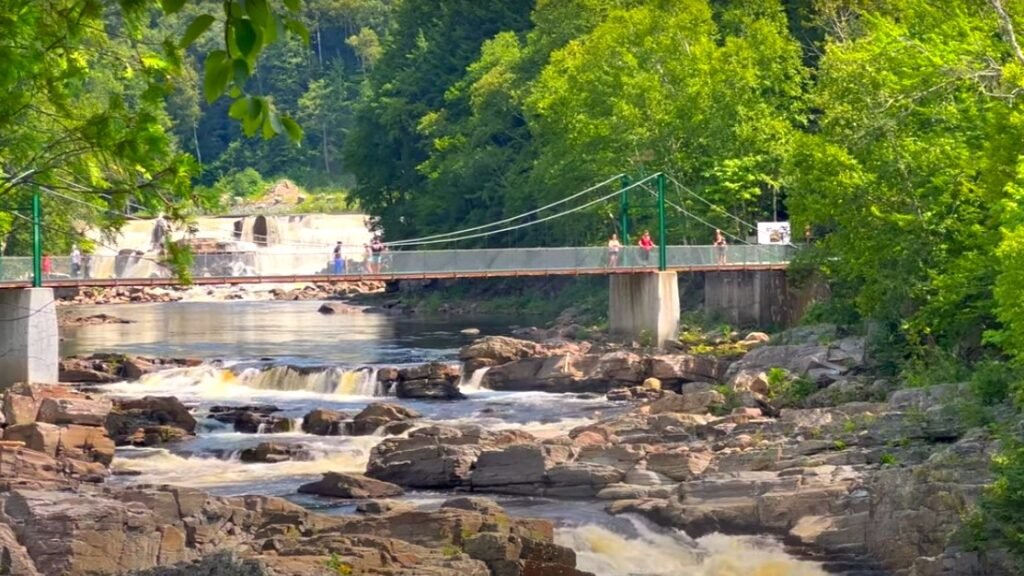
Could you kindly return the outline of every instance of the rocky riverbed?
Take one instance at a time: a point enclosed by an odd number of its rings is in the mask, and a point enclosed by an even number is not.
[[[244,286],[238,285],[147,287],[143,286],[69,289],[59,294],[59,302],[66,305],[95,305],[137,303],[163,303],[185,301],[279,300],[284,301],[309,301],[332,300],[382,292],[384,288],[384,282],[362,281],[361,282],[265,285]]]
[[[963,517],[986,484],[996,441],[982,428],[969,428],[957,409],[969,392],[957,384],[905,390],[873,375],[861,340],[819,326],[778,335],[732,335],[716,346],[667,351],[599,344],[484,337],[460,349],[457,360],[340,372],[314,366],[258,365],[144,359],[104,354],[66,360],[61,373],[81,389],[20,386],[6,392],[0,470],[3,556],[25,573],[248,574],[674,574],[686,569],[698,574],[988,575],[1013,573],[1003,556],[967,551],[958,536]],[[557,519],[573,508],[600,520],[567,529]],[[237,496],[256,479],[278,496]],[[599,527],[621,521],[644,543]],[[722,534],[760,538],[721,545]],[[44,534],[59,534],[60,546],[40,546]],[[232,402],[244,390],[268,390]],[[554,520],[527,520],[533,510]],[[379,396],[358,403],[358,394]]]

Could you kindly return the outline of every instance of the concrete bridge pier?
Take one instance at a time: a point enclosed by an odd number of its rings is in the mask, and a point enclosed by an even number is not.
[[[677,272],[655,272],[651,273],[611,275],[610,280],[609,307],[609,331],[614,336],[643,343],[648,343],[659,346],[678,338],[680,311],[680,303]]]
[[[49,288],[0,289],[0,390],[18,382],[56,383],[58,379],[59,341],[57,318],[53,290]]]

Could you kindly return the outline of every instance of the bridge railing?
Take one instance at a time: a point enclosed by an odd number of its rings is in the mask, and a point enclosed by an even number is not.
[[[616,256],[605,247],[568,247],[458,250],[394,251],[371,256],[351,247],[345,251],[344,275],[377,274],[395,276],[416,276],[437,274],[468,275],[510,275],[516,273],[545,273],[598,272],[610,269],[656,269],[658,265],[657,249],[647,252],[635,246],[623,247]],[[194,254],[191,272],[194,277],[257,277],[329,275],[335,271],[330,251],[320,252],[284,253],[260,251]],[[121,254],[83,256],[81,266],[74,270],[70,257],[52,257],[47,279],[58,280],[82,278],[127,280],[170,277],[173,273],[154,255]],[[795,250],[792,246],[737,245],[724,247],[702,246],[670,246],[667,250],[668,270],[784,264],[790,260]],[[32,278],[32,263],[30,257],[0,257],[0,282],[26,281]]]

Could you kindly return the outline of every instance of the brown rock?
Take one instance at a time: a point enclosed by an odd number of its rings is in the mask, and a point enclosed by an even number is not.
[[[74,425],[59,426],[51,424],[37,422],[30,424],[20,425],[9,427],[4,430],[4,439],[24,442],[26,447],[54,457],[61,456],[87,462],[98,462],[109,466],[114,454],[114,444],[103,428]]]
[[[664,391],[663,396],[649,405],[649,413],[653,415],[664,413],[690,413],[699,414],[706,413],[711,407],[725,405],[725,399],[722,394],[714,390],[699,390],[680,394]]]
[[[334,436],[343,434],[345,430],[344,423],[352,418],[348,413],[326,409],[314,409],[303,417],[302,426],[302,431],[310,434],[322,436]]]
[[[262,442],[256,446],[242,450],[240,454],[240,461],[248,463],[275,463],[294,460],[309,460],[313,457],[304,446],[298,445],[286,445],[269,442]]]
[[[703,474],[709,467],[713,458],[711,452],[695,452],[684,449],[650,454],[647,459],[647,469],[663,475],[676,481],[689,481]]]
[[[399,422],[419,418],[420,414],[414,410],[406,408],[398,404],[388,403],[372,403],[353,418],[351,429],[352,435],[368,435],[374,433],[378,428],[393,422]]]
[[[110,401],[105,398],[92,398],[82,395],[76,395],[71,397],[59,398],[46,397],[40,402],[36,420],[42,422],[53,424],[75,424],[87,426],[103,426],[112,406]]]
[[[495,366],[516,360],[535,356],[540,349],[539,345],[533,342],[500,336],[487,336],[460,350],[459,358],[464,361],[485,359],[493,361]]]
[[[164,425],[170,425],[180,428],[190,434],[195,432],[196,421],[187,408],[175,397],[146,396],[138,399],[119,399],[115,401],[114,408],[119,413],[140,417],[155,424]]]
[[[321,480],[300,486],[298,490],[299,493],[341,498],[357,499],[370,498],[386,498],[400,495],[405,492],[399,486],[358,474],[329,472],[324,474]]]

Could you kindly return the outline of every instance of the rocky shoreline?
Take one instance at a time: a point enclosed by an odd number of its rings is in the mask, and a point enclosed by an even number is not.
[[[142,286],[97,288],[63,289],[58,293],[58,303],[64,305],[100,305],[134,303],[162,303],[197,300],[205,301],[270,300],[295,301],[336,300],[351,298],[356,296],[384,292],[384,282],[363,281],[347,283],[333,283],[239,286],[185,286],[151,287]]]
[[[932,576],[1013,574],[1008,558],[997,552],[974,552],[959,538],[964,518],[990,478],[989,463],[998,443],[984,428],[969,428],[956,407],[970,392],[956,384],[898,390],[892,382],[874,377],[861,338],[840,336],[830,326],[791,331],[770,340],[765,335],[730,336],[714,354],[701,347],[666,352],[607,345],[484,337],[461,350],[461,368],[439,363],[377,371],[380,390],[402,399],[460,401],[468,375],[477,374],[484,389],[560,393],[606,396],[620,407],[607,417],[554,437],[539,438],[521,430],[488,430],[476,425],[423,422],[419,413],[397,403],[377,402],[355,414],[316,408],[298,423],[279,417],[275,406],[224,406],[196,415],[174,397],[108,398],[60,388],[16,387],[4,396],[6,427],[0,457],[18,464],[0,468],[7,552],[44,574],[59,561],[79,572],[190,574],[201,569],[220,574],[528,574],[536,576],[577,575],[573,552],[552,543],[550,522],[511,519],[484,496],[502,494],[603,501],[610,514],[635,514],[695,537],[711,533],[772,534],[832,569],[848,574]],[[307,434],[326,436],[380,435],[363,475],[330,472],[298,489],[300,493],[359,501],[359,516],[323,517],[274,497],[216,498],[185,489],[103,487],[116,446],[153,446],[191,438],[200,417],[214,419],[244,433],[258,433],[267,440],[241,454],[242,462],[277,462],[309,458],[301,445],[275,443],[274,434],[300,428]],[[116,567],[73,546],[54,553],[31,547],[39,530],[64,530],[72,543],[118,513],[142,526],[138,532],[101,531],[104,544],[136,555]],[[191,363],[100,356],[69,361],[62,374],[118,378]],[[390,500],[408,490],[436,490],[473,496],[448,501],[438,512],[424,512]],[[82,524],[65,517],[71,508],[84,511]],[[164,520],[161,505],[183,510]],[[32,471],[29,476],[3,476],[11,469]],[[210,526],[232,527],[212,535]]]
[[[194,427],[195,422],[175,399],[151,399],[113,403],[108,399],[59,386],[17,385],[3,395],[5,427],[0,449],[0,545],[3,573],[22,575],[144,574],[170,576],[199,574],[280,576],[358,574],[400,575],[427,574],[439,576],[488,575],[586,576],[577,569],[574,551],[553,543],[553,526],[549,521],[514,518],[490,501],[465,497],[446,500],[437,511],[422,511],[405,504],[371,499],[400,494],[401,490],[375,488],[373,479],[335,474],[328,479],[334,495],[362,499],[356,516],[324,516],[279,498],[262,496],[214,497],[197,490],[164,486],[111,487],[103,484],[114,456],[114,440],[107,429],[120,430],[133,409],[136,417],[156,422],[170,418]],[[116,435],[120,444],[134,435]],[[348,492],[339,492],[344,482]]]

